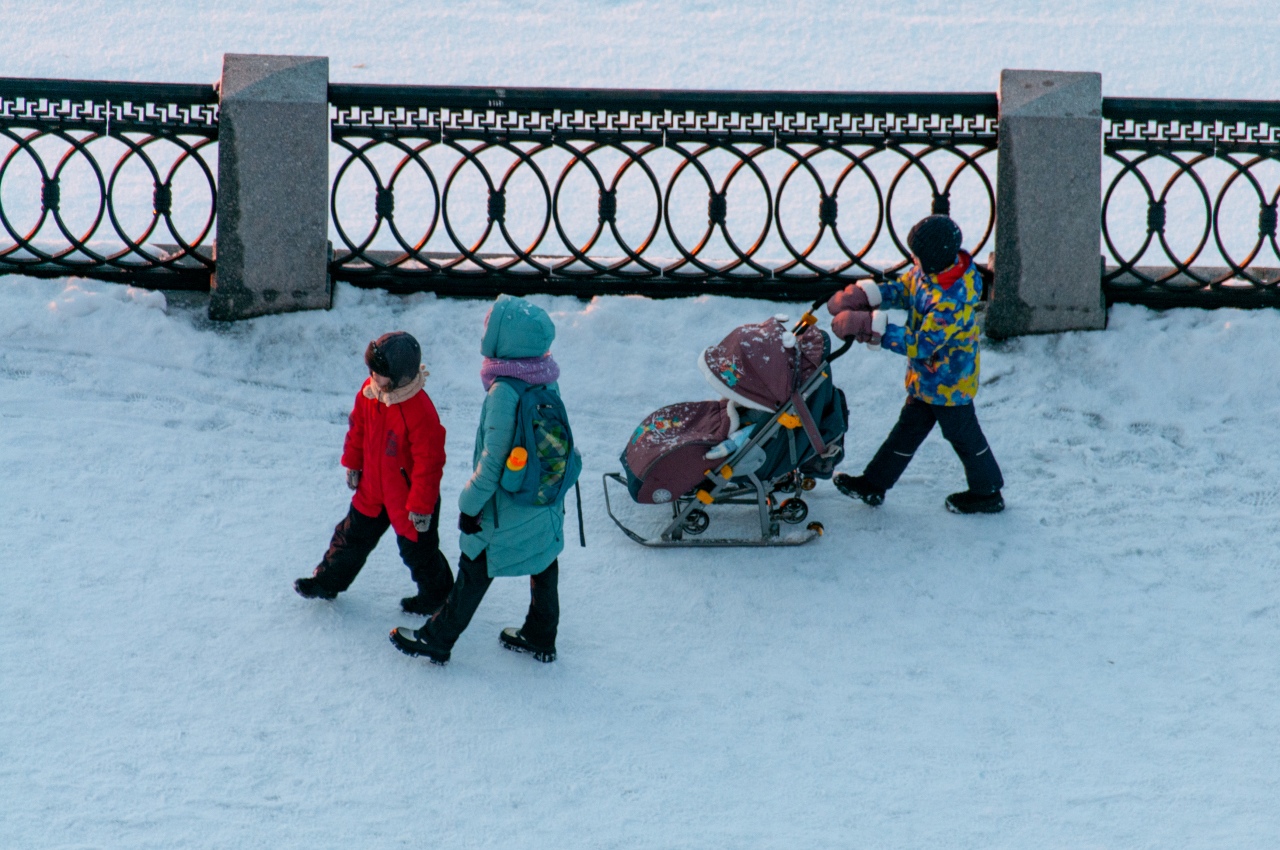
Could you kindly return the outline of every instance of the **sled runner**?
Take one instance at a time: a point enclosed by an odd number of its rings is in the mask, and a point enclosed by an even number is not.
[[[800,494],[813,488],[817,478],[830,478],[842,455],[848,412],[844,394],[832,383],[830,364],[850,347],[848,343],[832,353],[828,335],[815,327],[810,313],[790,331],[783,316],[739,327],[700,355],[699,368],[722,397],[720,401],[686,402],[664,407],[647,417],[633,434],[621,457],[623,471],[602,476],[607,512],[620,529],[639,544],[657,547],[793,546],[809,542],[822,533],[822,524],[813,521],[797,534],[783,534],[783,526],[804,524],[810,510]],[[669,506],[671,519],[656,537],[647,538],[627,526],[613,513],[609,482],[625,486],[633,502]],[[706,509],[716,505],[753,505],[760,525],[759,537],[700,537],[710,526],[712,515]]]

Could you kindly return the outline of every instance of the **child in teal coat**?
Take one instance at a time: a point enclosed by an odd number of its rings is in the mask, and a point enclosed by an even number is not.
[[[391,641],[400,650],[442,664],[448,661],[454,643],[465,629],[495,576],[530,576],[531,602],[523,627],[503,629],[499,639],[507,648],[532,654],[538,661],[554,661],[559,615],[558,584],[558,556],[564,548],[564,502],[543,506],[522,505],[498,485],[514,441],[515,421],[520,392],[501,376],[532,384],[545,384],[558,393],[559,368],[548,351],[555,336],[554,324],[544,310],[521,298],[500,294],[487,317],[481,347],[484,358],[481,375],[486,392],[476,436],[471,477],[459,497],[460,558],[457,580],[442,610],[417,631],[403,626],[392,630]]]

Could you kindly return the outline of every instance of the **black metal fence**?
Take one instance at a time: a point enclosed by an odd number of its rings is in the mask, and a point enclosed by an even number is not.
[[[332,276],[364,286],[484,295],[497,286],[512,292],[687,294],[709,292],[800,300],[848,279],[889,275],[906,263],[905,229],[922,214],[946,211],[959,220],[978,259],[992,243],[996,214],[997,99],[994,94],[875,94],[370,86],[330,85]],[[0,273],[89,276],[168,288],[207,288],[214,265],[212,246],[217,206],[218,95],[215,86],[0,79]],[[1280,305],[1280,245],[1277,241],[1280,188],[1280,102],[1104,98],[1103,286],[1108,300],[1155,305]]]
[[[1280,304],[1280,249],[1277,245],[1277,196],[1280,192],[1280,102],[1105,98],[1103,102],[1105,159],[1102,232],[1104,244],[1104,287],[1109,300],[1153,305],[1252,306]]]
[[[0,79],[0,272],[41,276],[75,275],[142,282],[153,287],[207,289],[214,264],[211,251],[216,210],[216,144],[218,129],[218,94],[212,85],[196,85]]]
[[[976,253],[990,243],[995,223],[994,152],[997,139],[997,98],[992,94],[857,94],[457,88],[331,85],[333,157],[331,216],[337,239],[331,275],[361,284],[452,293],[491,292],[496,279],[506,291],[672,295],[714,292],[777,298],[806,298],[842,279],[882,276],[906,264],[905,229],[929,211],[957,214]]]

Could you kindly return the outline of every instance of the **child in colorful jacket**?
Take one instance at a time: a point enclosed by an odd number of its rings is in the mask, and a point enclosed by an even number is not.
[[[303,597],[330,600],[349,587],[386,530],[394,527],[400,554],[418,588],[416,595],[401,600],[402,611],[429,616],[442,606],[454,583],[446,557],[439,551],[439,490],[445,459],[445,431],[423,386],[426,375],[418,342],[409,333],[393,331],[370,343],[364,357],[371,373],[356,396],[341,460],[349,489],[356,491],[347,515],[336,527],[328,550],[311,577],[295,580],[294,588]]]
[[[918,222],[907,235],[914,266],[900,277],[882,284],[866,281],[849,286],[829,299],[827,307],[833,316],[832,329],[836,335],[907,356],[906,388],[908,395],[898,421],[861,476],[837,474],[833,482],[841,492],[875,507],[905,470],[915,452],[937,422],[964,465],[969,490],[948,496],[944,506],[956,513],[995,513],[1004,509],[1002,496],[1003,478],[976,418],[973,401],[978,389],[979,361],[979,335],[974,309],[981,297],[981,279],[970,255],[961,250],[961,229],[946,215],[932,215]],[[883,308],[905,310],[908,315],[906,326],[889,325]]]

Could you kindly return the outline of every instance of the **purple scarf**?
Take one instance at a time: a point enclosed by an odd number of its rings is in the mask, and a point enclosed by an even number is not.
[[[560,373],[559,366],[549,353],[539,357],[507,359],[502,359],[485,357],[481,370],[481,379],[487,393],[497,377],[512,377],[533,384],[543,384],[556,381]]]

